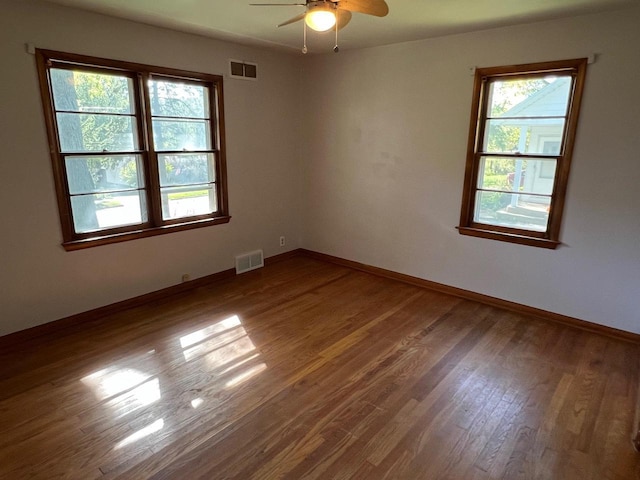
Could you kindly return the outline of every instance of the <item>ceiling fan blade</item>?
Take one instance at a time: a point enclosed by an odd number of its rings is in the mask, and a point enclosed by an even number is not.
[[[390,9],[384,0],[339,0],[337,8],[353,12],[357,12],[382,17],[386,16]]]
[[[337,15],[337,22],[336,20],[338,30],[339,30],[345,27],[350,21],[352,17],[352,15],[350,11],[338,9],[336,13]]]
[[[276,26],[280,27],[294,23],[304,19],[306,14],[306,12],[305,12],[294,17]]]

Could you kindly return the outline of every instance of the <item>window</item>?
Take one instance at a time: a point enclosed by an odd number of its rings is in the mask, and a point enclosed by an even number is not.
[[[560,226],[587,63],[587,58],[507,67],[480,68],[476,70],[467,158],[459,232],[463,234],[553,249],[559,245]]]
[[[222,77],[43,50],[37,50],[36,54],[63,235],[63,246],[69,250],[229,222],[226,180]]]

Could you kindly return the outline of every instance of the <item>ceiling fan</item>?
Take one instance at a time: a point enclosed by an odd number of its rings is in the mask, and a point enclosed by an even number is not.
[[[386,16],[390,12],[385,0],[306,0],[306,3],[252,3],[251,6],[297,6],[305,8],[305,12],[295,16],[277,26],[280,27],[304,20],[304,44],[302,50],[303,53],[307,53],[306,40],[306,27],[321,32],[327,31],[333,28],[337,37],[333,51],[337,53],[339,51],[338,44],[338,31],[346,26],[352,18],[352,12],[362,13],[382,17]]]

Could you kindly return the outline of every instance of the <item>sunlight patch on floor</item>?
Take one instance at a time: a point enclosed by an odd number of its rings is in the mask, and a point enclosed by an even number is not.
[[[266,369],[267,368],[266,364],[262,363],[246,370],[232,379],[226,383],[226,388],[232,388],[237,386],[247,381]]]
[[[208,326],[204,328],[183,336],[180,339],[180,344],[183,349],[200,342],[214,335],[241,325],[240,319],[236,314],[225,319]]]
[[[164,426],[164,419],[160,419],[147,426],[135,432],[124,439],[115,445],[114,450],[117,450],[138,441],[155,433],[161,430]]]
[[[98,400],[104,400],[131,389],[145,382],[153,376],[132,368],[123,368],[116,366],[110,366],[93,373],[81,379],[82,382],[93,390]]]

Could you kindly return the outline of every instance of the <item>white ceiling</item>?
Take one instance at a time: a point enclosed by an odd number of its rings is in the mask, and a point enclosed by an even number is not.
[[[386,0],[390,10],[388,17],[381,18],[355,13],[349,25],[340,32],[339,44],[342,50],[375,46],[502,26],[617,9],[637,4],[638,0]],[[279,3],[281,0],[46,0],[50,2],[150,24],[246,44],[266,46],[299,52],[302,45],[302,21],[277,29],[276,25],[302,12],[302,7],[291,6],[265,7],[250,6],[249,3]],[[326,53],[334,45],[334,32],[321,34],[309,30],[308,42],[310,53]],[[290,0],[292,4],[301,0]]]

